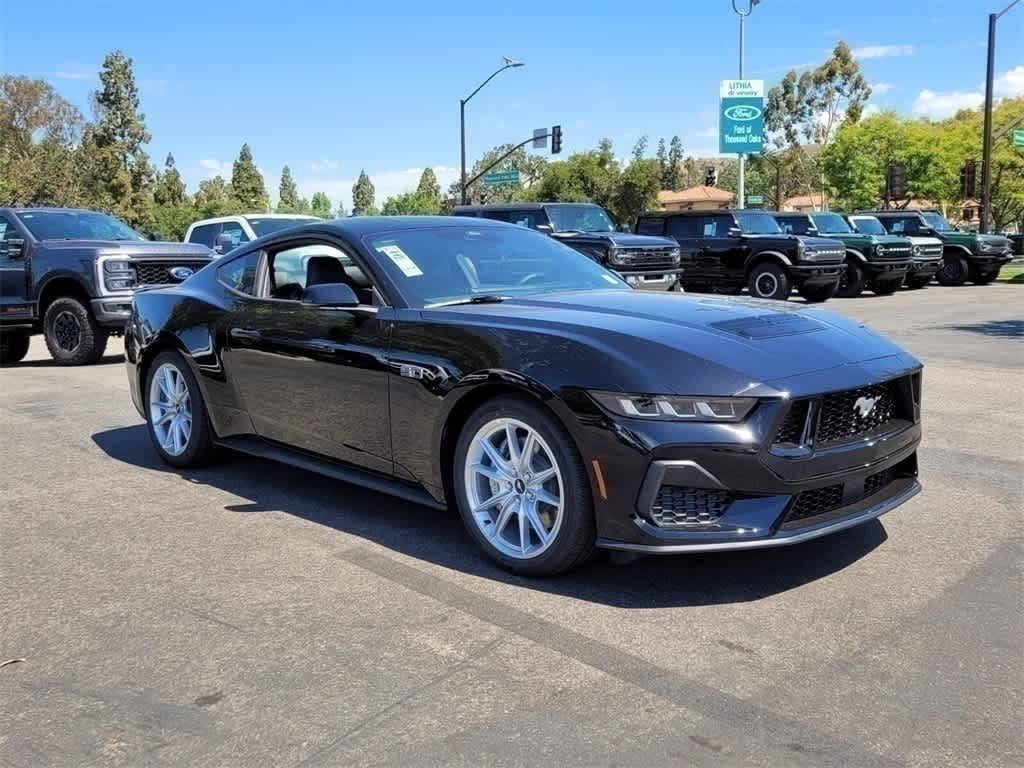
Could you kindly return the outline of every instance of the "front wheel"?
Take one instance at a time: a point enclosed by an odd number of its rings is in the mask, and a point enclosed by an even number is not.
[[[21,361],[26,355],[29,349],[30,343],[30,334],[20,331],[7,331],[0,329],[0,365],[5,365]]]
[[[792,282],[786,271],[777,264],[769,262],[756,265],[751,272],[748,281],[748,288],[751,295],[758,298],[782,300],[787,300],[792,290]]]
[[[588,476],[572,441],[560,423],[539,405],[514,397],[502,397],[483,404],[468,420],[460,435],[456,451],[453,482],[457,504],[467,530],[491,559],[506,569],[523,575],[544,576],[567,571],[583,563],[594,552],[596,533]]]
[[[50,354],[58,365],[82,365],[95,363],[103,357],[109,335],[108,331],[99,326],[86,306],[76,298],[64,297],[54,301],[46,310],[43,323],[44,337]]]
[[[838,283],[833,283],[825,285],[800,286],[798,290],[799,294],[809,303],[818,303],[826,301],[835,295],[838,287]]]
[[[214,451],[212,433],[198,383],[184,359],[178,352],[168,350],[159,354],[149,368],[145,391],[146,417],[149,434],[158,453],[165,462],[177,467],[199,466],[208,462]]]
[[[944,286],[958,286],[962,285],[966,282],[969,272],[969,268],[966,260],[960,256],[954,255],[949,255],[944,257],[943,263],[937,274],[937,279],[940,284]]]
[[[858,296],[863,292],[866,282],[866,275],[864,270],[859,263],[851,259],[845,262],[838,289],[836,295],[842,298],[854,298]]]

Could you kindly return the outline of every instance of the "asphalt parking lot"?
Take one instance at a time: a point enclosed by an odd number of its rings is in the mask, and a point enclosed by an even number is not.
[[[103,365],[70,369],[53,367],[38,336],[26,363],[0,372],[0,659],[25,658],[0,669],[0,766],[144,766],[527,765],[1018,766],[1024,764],[1024,613],[1021,522],[1024,509],[1024,288],[996,283],[830,301],[828,305],[894,338],[925,361],[922,494],[887,517],[826,539],[773,551],[647,559],[622,567],[600,560],[566,577],[535,582],[501,573],[475,550],[457,518],[261,460],[235,457],[204,471],[173,471],[158,462],[130,400],[118,342],[113,341]]]

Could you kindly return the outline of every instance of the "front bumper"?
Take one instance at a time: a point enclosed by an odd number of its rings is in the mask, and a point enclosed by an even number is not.
[[[869,261],[865,263],[866,269],[873,277],[885,280],[898,278],[904,275],[911,270],[912,263],[910,259],[903,261]]]
[[[839,281],[843,268],[843,261],[832,263],[799,264],[789,267],[789,273],[797,285],[805,285],[828,284]]]
[[[99,325],[109,328],[123,329],[131,314],[132,293],[118,294],[107,295],[91,300],[91,304],[93,316]]]
[[[933,275],[937,273],[942,263],[942,257],[930,257],[928,258],[915,258],[911,261],[909,275],[916,276]]]
[[[987,271],[1000,268],[1005,264],[1011,261],[1012,257],[1008,251],[1001,253],[985,253],[975,254],[970,257],[971,264],[981,271]]]
[[[637,289],[666,291],[674,287],[679,281],[680,275],[684,272],[680,267],[663,271],[633,271],[615,270],[618,275],[625,279],[627,283]]]

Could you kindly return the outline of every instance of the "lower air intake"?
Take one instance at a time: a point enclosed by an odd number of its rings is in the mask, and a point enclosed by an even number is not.
[[[681,528],[714,524],[728,509],[735,497],[726,491],[672,486],[662,486],[650,509],[650,516],[655,525],[665,528]]]

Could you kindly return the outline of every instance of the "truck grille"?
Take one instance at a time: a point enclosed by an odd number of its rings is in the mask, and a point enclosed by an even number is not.
[[[925,245],[923,246],[917,246],[915,255],[919,258],[933,259],[941,257],[943,252],[943,247],[940,245]]]
[[[654,248],[622,248],[617,250],[617,258],[623,266],[632,266],[652,269],[663,268],[675,268],[679,262],[678,251],[670,246]]]
[[[171,276],[169,270],[175,267],[188,267],[194,271],[198,271],[210,262],[207,260],[136,260],[132,262],[137,274],[137,285],[159,285],[179,283],[181,281]]]
[[[810,259],[816,263],[826,263],[842,261],[845,255],[845,250],[841,248],[819,248],[815,249],[808,249],[805,253]]]
[[[679,528],[712,524],[725,513],[734,500],[734,496],[726,491],[672,486],[665,485],[661,487],[650,509],[650,516],[655,525],[665,528]]]
[[[912,248],[907,246],[882,246],[877,253],[878,257],[882,259],[893,260],[905,260],[911,258],[912,254]]]

